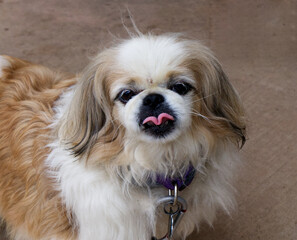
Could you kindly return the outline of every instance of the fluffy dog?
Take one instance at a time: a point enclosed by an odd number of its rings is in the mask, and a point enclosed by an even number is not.
[[[12,240],[61,240],[67,239],[92,240],[96,239],[133,240],[146,240],[155,235],[161,236],[167,229],[167,218],[157,205],[158,199],[167,195],[167,189],[156,180],[160,177],[173,179],[184,177],[190,165],[196,170],[195,176],[191,184],[178,194],[188,202],[188,210],[175,233],[175,239],[184,239],[203,221],[212,223],[217,209],[222,208],[228,212],[234,205],[234,192],[232,181],[238,159],[238,150],[245,140],[245,126],[243,110],[238,95],[228,80],[219,63],[210,50],[199,43],[174,34],[157,36],[141,34],[99,53],[80,75],[73,76],[53,71],[45,67],[7,56],[0,56],[0,215]]]

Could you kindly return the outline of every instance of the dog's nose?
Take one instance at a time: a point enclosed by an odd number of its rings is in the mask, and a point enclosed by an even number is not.
[[[153,108],[155,108],[159,105],[164,102],[165,99],[164,98],[161,94],[159,94],[153,93],[155,94],[150,94],[146,96],[143,100],[143,105],[146,106]]]

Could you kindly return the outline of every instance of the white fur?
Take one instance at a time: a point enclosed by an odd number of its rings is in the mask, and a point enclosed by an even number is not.
[[[100,239],[116,239],[120,240],[131,239],[137,239],[141,236],[148,240],[153,230],[152,226],[154,217],[154,200],[146,197],[141,191],[135,194],[135,201],[131,201],[130,197],[126,196],[120,184],[107,173],[106,169],[90,169],[82,162],[76,159],[67,151],[61,147],[60,141],[56,141],[49,145],[52,150],[46,162],[52,171],[48,173],[57,181],[57,187],[61,192],[62,197],[68,209],[74,212],[79,226],[79,240]],[[62,116],[64,109],[64,103],[69,102],[73,93],[69,92],[62,99],[61,104],[56,110],[58,118]],[[54,128],[58,121],[51,126]],[[58,171],[53,170],[58,168]]]
[[[59,188],[67,207],[73,211],[77,219],[77,223],[79,226],[79,240],[100,239],[138,239],[138,236],[144,236],[147,240],[149,236],[148,233],[151,232],[149,215],[154,207],[149,200],[144,198],[140,193],[137,197],[137,201],[131,201],[123,192],[120,185],[114,180],[110,178],[104,170],[94,170],[86,168],[84,163],[75,160],[71,155],[61,148],[59,143],[55,142],[51,146],[53,150],[48,159],[50,166],[60,168],[56,176],[57,180],[60,184]]]
[[[3,69],[9,67],[10,65],[9,61],[3,56],[0,55],[0,79],[3,75]]]
[[[167,73],[178,70],[181,63],[183,59],[185,51],[183,45],[180,43],[175,41],[175,37],[163,36],[156,37],[154,36],[144,37],[136,38],[126,41],[121,45],[119,47],[119,53],[117,59],[118,66],[133,76],[136,76],[141,78],[151,80],[156,83],[162,82],[166,77]]]

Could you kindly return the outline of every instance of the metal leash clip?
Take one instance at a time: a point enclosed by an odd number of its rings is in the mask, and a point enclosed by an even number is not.
[[[156,237],[152,237],[152,240],[174,240],[173,237],[174,232],[181,220],[183,216],[187,209],[187,204],[185,200],[181,197],[178,196],[178,188],[177,184],[175,184],[174,189],[174,191],[169,189],[169,195],[160,199],[157,204],[163,204],[164,208],[164,213],[168,215],[169,215],[168,224],[168,231],[166,235],[162,238],[158,239]]]

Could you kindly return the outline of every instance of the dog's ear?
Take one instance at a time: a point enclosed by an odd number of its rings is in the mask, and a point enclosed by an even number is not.
[[[75,87],[74,96],[69,104],[68,109],[64,115],[62,121],[59,131],[59,135],[62,140],[76,156],[79,156],[90,152],[91,149],[99,139],[106,141],[112,141],[111,137],[116,135],[111,132],[116,128],[113,124],[111,113],[111,103],[108,94],[106,79],[108,76],[108,69],[109,63],[108,54],[101,54],[97,57],[96,57],[79,78],[77,85]]]
[[[194,73],[197,84],[197,110],[206,118],[202,118],[208,126],[211,129],[219,134],[230,136],[243,146],[246,139],[246,128],[244,116],[244,112],[242,104],[238,94],[230,82],[227,76],[223,70],[220,64],[209,49],[196,42],[189,41],[188,46],[188,60],[187,65]]]

